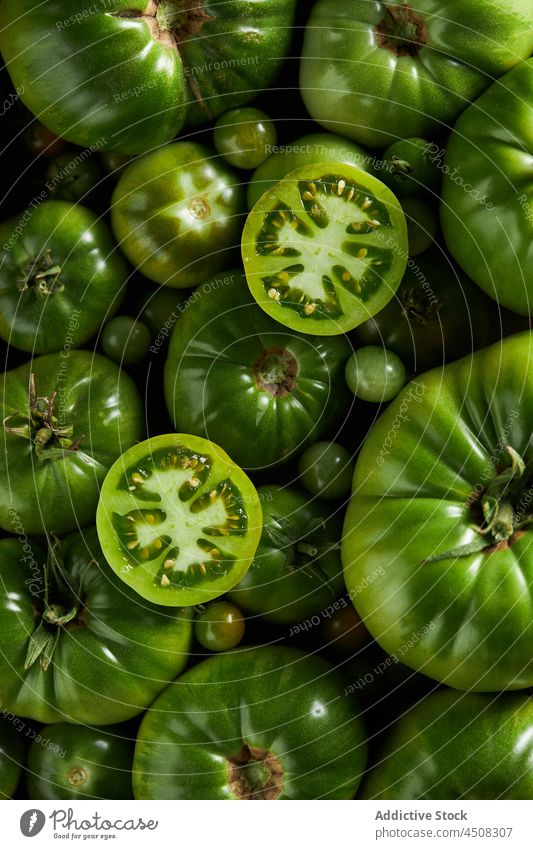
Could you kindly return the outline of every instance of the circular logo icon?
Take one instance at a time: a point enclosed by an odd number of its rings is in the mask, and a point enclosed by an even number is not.
[[[35,809],[30,809],[23,813],[20,819],[20,829],[23,835],[27,837],[33,837],[40,833],[44,826],[46,821],[45,815],[41,810]]]

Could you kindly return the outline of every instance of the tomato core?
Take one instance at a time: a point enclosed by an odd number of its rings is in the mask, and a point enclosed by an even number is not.
[[[275,800],[281,795],[283,780],[283,770],[279,761],[270,751],[246,745],[233,757],[228,759],[228,782],[233,793],[239,800]]]
[[[376,27],[376,40],[379,47],[389,50],[399,57],[406,56],[416,57],[427,42],[427,26],[424,20],[417,15],[408,4],[388,7],[383,17]]]

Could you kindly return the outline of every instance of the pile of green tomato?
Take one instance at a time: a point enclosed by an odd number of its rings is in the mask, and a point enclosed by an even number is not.
[[[533,7],[530,0],[377,2],[363,0],[101,1],[3,0],[0,4],[2,208],[0,249],[0,797],[24,799],[533,799],[533,406]]]

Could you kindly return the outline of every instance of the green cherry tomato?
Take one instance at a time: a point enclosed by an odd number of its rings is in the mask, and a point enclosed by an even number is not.
[[[92,192],[100,181],[101,171],[94,158],[90,158],[83,150],[79,153],[70,151],[61,154],[53,159],[46,172],[46,186],[51,197],[75,203],[88,201]]]
[[[0,799],[10,799],[16,791],[22,773],[25,756],[25,747],[21,732],[26,724],[14,716],[14,721],[10,718],[0,719]],[[3,717],[9,712],[4,709]]]
[[[204,648],[216,652],[225,651],[235,648],[241,641],[245,632],[245,621],[240,609],[228,601],[219,601],[209,605],[206,609],[199,612],[196,618],[194,628],[195,637]]]
[[[306,449],[300,458],[298,465],[299,480],[308,492],[326,499],[334,499],[342,497],[350,491],[353,474],[354,462],[349,452],[338,442],[318,442]]]
[[[435,145],[422,138],[399,139],[384,152],[381,167],[381,178],[393,191],[399,198],[425,196],[428,192],[434,193],[438,190],[440,179],[440,174],[434,156]]]
[[[343,681],[333,668],[321,658],[282,646],[276,647],[242,648],[208,658],[189,670],[163,693],[146,714],[140,727],[135,750],[133,778],[136,799],[207,799],[230,800],[319,799],[352,799],[359,785],[366,761],[366,746],[357,704],[345,695]]]
[[[188,293],[162,286],[155,287],[146,281],[142,291],[135,301],[137,308],[136,314],[138,319],[148,327],[154,340],[161,339],[161,343],[168,341],[173,327],[184,309],[184,303],[187,299]]]
[[[365,781],[360,797],[366,799],[459,800],[531,799],[533,792],[533,778],[531,767],[533,748],[531,733],[533,722],[533,704],[531,696],[519,694],[502,694],[496,697],[477,694],[466,694],[443,690],[422,700],[403,715],[383,740],[381,755]]]
[[[357,350],[348,361],[346,368],[346,382],[353,394],[365,401],[380,403],[393,399],[404,385],[406,376],[405,368],[399,357],[391,351],[375,346],[367,346]]]
[[[244,610],[277,624],[297,623],[326,609],[344,589],[340,553],[341,516],[324,502],[310,497],[297,488],[268,485],[259,488],[258,492],[263,509],[264,525],[260,541],[251,567],[237,586],[230,591],[229,597]]]
[[[370,636],[362,621],[350,601],[342,600],[344,604],[329,617],[325,619],[321,627],[321,633],[325,644],[324,648],[333,648],[341,653],[354,654],[370,640]]]
[[[404,215],[398,201],[389,188],[371,175],[354,166],[341,163],[307,165],[290,173],[262,196],[248,215],[242,236],[242,253],[247,280],[252,294],[262,309],[283,325],[309,334],[336,335],[354,328],[384,307],[394,294],[402,278],[407,263],[407,229]]]
[[[382,346],[398,355],[409,371],[422,371],[458,358],[486,345],[490,340],[492,312],[492,304],[483,292],[458,267],[442,249],[432,248],[422,255],[408,260],[408,267],[397,293],[384,309],[356,329],[354,333],[356,347],[369,345]]]
[[[32,156],[37,157],[41,156],[51,159],[55,157],[63,151],[67,145],[65,139],[59,137],[35,118],[32,118],[31,114],[28,110],[24,109],[25,119],[24,124],[25,128],[21,136],[23,145]]]
[[[19,533],[19,527],[27,534],[65,533],[93,523],[100,486],[109,469],[121,452],[143,437],[144,416],[141,399],[131,378],[105,357],[88,351],[63,351],[59,354],[44,355],[3,374],[0,398],[0,477],[7,484],[0,489],[0,527],[9,532]]]
[[[101,152],[100,157],[100,162],[105,172],[111,176],[114,180],[118,180],[122,171],[131,161],[131,157],[111,152]]]
[[[179,288],[192,286],[223,268],[239,244],[244,212],[244,191],[238,176],[209,149],[197,144],[182,141],[164,147],[138,158],[124,169],[113,194],[111,216],[113,232],[126,257],[147,277],[155,282]]]
[[[310,116],[324,127],[372,147],[386,148],[398,138],[422,137],[447,130],[468,103],[472,102],[495,79],[532,54],[533,46],[533,6],[529,0],[472,0],[465,2],[418,0],[414,4],[387,0],[376,2],[365,0],[318,0],[313,7],[305,30],[300,67],[300,91]]]
[[[277,135],[275,126],[267,114],[256,108],[246,107],[225,112],[218,120],[214,129],[214,146],[218,153],[232,166],[243,169],[256,169],[270,154],[271,148],[276,145]]]
[[[303,136],[288,144],[277,147],[265,161],[254,172],[247,187],[247,198],[248,208],[251,209],[264,193],[272,188],[289,173],[303,166],[317,163],[338,162],[354,165],[370,173],[376,165],[369,153],[359,145],[344,137],[330,133],[322,132]]]
[[[225,593],[239,581],[250,566],[261,535],[262,525],[261,505],[255,488],[244,472],[215,444],[199,437],[182,434],[170,434],[151,438],[127,450],[112,467],[103,484],[97,512],[98,535],[105,555],[114,572],[141,596],[157,604],[174,607],[201,604]]]
[[[130,365],[139,362],[146,356],[151,340],[150,330],[144,323],[127,316],[116,316],[103,327],[101,343],[104,353],[111,359],[121,365]]]
[[[349,396],[343,377],[345,363],[350,353],[350,346],[344,336],[310,337],[282,327],[258,307],[251,295],[241,272],[236,271],[210,278],[192,293],[174,329],[165,366],[165,395],[168,410],[177,430],[203,436],[221,445],[239,465],[247,469],[263,469],[287,461],[311,441],[316,440],[329,428],[336,426],[348,410]]]
[[[404,198],[401,203],[407,224],[408,240],[408,248],[410,257],[415,256],[426,251],[434,244],[434,240],[437,233],[438,225],[438,218],[432,207],[426,202],[418,198]]]
[[[28,793],[30,799],[69,800],[90,799],[132,799],[131,772],[133,756],[133,742],[124,736],[120,726],[101,728],[87,727],[64,723],[59,723],[44,727],[29,749],[26,767]]]
[[[18,216],[0,225],[0,336],[10,344],[22,350],[34,353],[48,353],[81,346],[95,334],[103,321],[115,312],[122,299],[127,275],[127,266],[113,241],[107,225],[92,212],[80,205],[64,201],[48,200],[27,210],[22,219]],[[26,221],[21,229],[20,220]]]
[[[247,103],[272,82],[289,50],[297,0],[232,0],[226,3],[204,0],[199,4],[186,0],[101,0],[88,6],[86,0],[70,0],[66,2],[26,0],[2,0],[0,15],[0,50],[15,87],[26,106],[56,133],[81,146],[92,146],[125,154],[141,153],[170,141],[185,123],[207,123],[228,109]],[[31,60],[24,48],[32,44]]]
[[[531,426],[533,418],[533,333],[515,335],[462,359],[427,372],[408,384],[374,424],[359,454],[343,533],[342,552],[346,585],[368,630],[384,649],[410,667],[457,689],[492,691],[533,687],[531,592],[533,581],[531,493],[533,457]]]
[[[500,305],[528,317],[533,311],[533,61],[531,58],[497,81],[461,115],[449,140],[444,161],[441,212],[442,229],[449,251],[472,280]]]
[[[42,723],[73,723],[77,725],[107,725],[125,721],[141,713],[162,689],[181,672],[187,661],[192,639],[192,611],[184,609],[167,610],[163,616],[160,608],[142,599],[117,578],[105,561],[94,526],[54,543],[48,552],[32,542],[9,538],[0,540],[0,638],[3,644],[0,659],[0,693],[3,709]]]

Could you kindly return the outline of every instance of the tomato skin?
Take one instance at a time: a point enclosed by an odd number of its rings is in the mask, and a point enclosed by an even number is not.
[[[529,514],[527,469],[515,478],[509,500],[511,536],[502,536],[498,546],[492,532],[477,533],[483,519],[477,512],[502,471],[511,463],[508,445],[527,463],[532,462],[531,423],[533,413],[533,334],[524,332],[456,362],[424,374],[407,385],[372,428],[356,464],[352,497],[345,520],[342,554],[346,584],[349,591],[367,584],[353,599],[367,629],[386,651],[401,658],[406,665],[455,688],[489,692],[533,686],[533,668],[530,649],[533,632],[530,610],[529,586],[533,580],[530,525],[519,525]],[[453,554],[466,545],[478,546],[480,550]],[[508,530],[498,524],[497,533]]]
[[[131,772],[133,753],[133,742],[122,736],[123,732],[120,726],[102,729],[59,723],[44,727],[40,734],[44,741],[34,741],[29,750],[27,762],[27,786],[30,799],[70,800],[75,799],[132,799]]]
[[[52,197],[74,203],[89,203],[94,196],[101,179],[101,170],[94,157],[91,158],[87,156],[82,157],[74,151],[67,151],[54,158],[51,162],[46,173],[46,187]]]
[[[81,0],[47,0],[46,4],[32,0],[3,0],[0,12],[0,47],[15,88],[22,91],[21,100],[55,133],[79,145],[130,155],[147,151],[171,140],[187,120],[203,124],[230,108],[245,103],[271,82],[288,50],[296,0],[236,0],[223,4],[206,0],[199,10],[182,3],[179,8],[160,1],[157,9],[147,0],[111,0],[89,7]],[[32,43],[31,57],[24,48]]]
[[[230,770],[227,758],[234,758],[244,746],[271,752],[281,768],[277,799],[352,798],[361,778],[366,758],[366,745],[356,705],[343,696],[343,682],[325,661],[285,647],[242,648],[212,657],[198,664],[167,689],[147,713],[140,727],[135,752],[133,779],[135,797],[139,799],[239,799],[229,779]],[[179,745],[186,739],[192,746]]]
[[[203,610],[199,611],[196,617],[194,628],[195,637],[202,647],[210,651],[217,652],[227,651],[236,647],[241,641],[245,633],[245,620],[239,608],[229,602],[223,600],[212,603]]]
[[[523,63],[496,82],[461,115],[450,137],[443,166],[443,182],[441,204],[441,221],[447,248],[462,268],[490,297],[509,309],[526,316],[532,313],[533,289],[533,180],[531,176],[531,159],[533,155],[533,59]]]
[[[446,130],[468,103],[473,100],[496,78],[530,55],[533,48],[533,10],[528,0],[498,0],[487,6],[482,0],[464,3],[418,0],[413,4],[399,4],[390,0],[369,3],[365,0],[349,0],[340,4],[335,0],[320,0],[313,7],[305,33],[300,70],[300,88],[305,105],[312,118],[323,126],[371,147],[387,147],[399,138],[419,137]]]
[[[180,288],[192,286],[224,267],[239,241],[244,210],[244,197],[240,177],[207,147],[188,142],[178,142],[138,158],[125,168],[113,193],[111,215],[113,232],[124,254],[148,278],[158,283]]]
[[[345,373],[347,385],[354,394],[365,401],[379,403],[392,400],[402,388],[405,382],[405,369],[403,363],[397,355],[386,349],[375,346],[368,346],[358,349],[348,360]]]
[[[367,799],[492,799],[531,799],[533,788],[531,769],[532,747],[530,733],[533,720],[533,703],[528,695],[502,694],[497,697],[443,690],[422,700],[403,715],[383,739],[381,759],[365,780],[360,797]]]
[[[0,723],[0,799],[10,799],[16,791],[22,773],[25,754],[25,746],[18,725],[7,719],[2,719]],[[4,716],[10,712],[4,711]],[[15,718],[15,723],[21,722]]]
[[[132,365],[142,360],[147,354],[151,339],[150,330],[143,322],[135,320],[128,316],[116,316],[106,324],[102,332],[102,347],[105,354],[120,365]]]
[[[265,468],[286,461],[305,445],[319,437],[327,428],[340,420],[348,408],[348,396],[343,377],[344,364],[351,350],[344,337],[308,337],[280,326],[260,309],[250,295],[242,272],[234,271],[210,279],[193,292],[173,331],[165,368],[165,394],[167,407],[177,429],[206,437],[221,445],[240,466],[247,469]],[[257,382],[267,367],[259,369],[258,363],[265,362],[265,352],[287,350],[296,361],[298,370],[295,386],[289,373],[277,396]],[[289,386],[291,391],[285,392],[283,386]]]
[[[0,228],[0,296],[2,307],[0,314],[0,337],[21,350],[33,353],[49,353],[59,350],[68,343],[72,347],[79,347],[95,334],[103,321],[117,309],[122,299],[127,276],[127,266],[114,243],[107,225],[88,209],[66,201],[47,200],[23,213],[29,217],[19,235],[16,226],[21,224],[19,217],[3,223]]]
[[[268,157],[270,148],[276,144],[277,138],[277,132],[274,124],[266,113],[258,109],[247,107],[228,111],[219,118],[215,126],[213,134],[213,140],[215,148],[221,157],[231,165],[237,168],[254,170]]]
[[[441,249],[430,249],[426,254],[409,260],[407,270],[396,294],[386,307],[355,330],[353,336],[356,346],[367,345],[383,346],[397,354],[410,372],[419,372],[458,358],[486,345],[490,340],[492,313],[490,301],[448,257]]]
[[[430,191],[433,195],[438,192],[441,176],[436,164],[431,155],[433,145],[425,139],[417,138],[398,140],[386,150],[383,157],[382,179],[395,193],[399,198],[414,197],[425,197]]]
[[[162,617],[161,609],[139,598],[113,575],[101,552],[95,527],[65,538],[59,549],[63,562],[63,572],[78,593],[77,615],[72,625],[60,629],[58,641],[47,669],[42,668],[39,658],[25,670],[30,635],[34,635],[37,625],[36,610],[41,611],[44,597],[44,564],[47,554],[37,545],[11,538],[0,540],[0,570],[2,577],[0,589],[2,655],[0,659],[0,697],[5,708],[22,716],[46,723],[66,722],[89,725],[107,725],[124,721],[142,712],[166,684],[182,670],[187,660],[192,638],[192,611],[183,609],[168,611]],[[52,583],[49,593],[49,604],[62,603],[65,597]],[[14,609],[10,600],[15,593],[20,602]]]
[[[94,522],[99,489],[108,469],[123,450],[142,437],[144,417],[140,398],[131,378],[103,356],[85,351],[63,351],[59,354],[43,355],[4,374],[0,412],[4,425],[0,433],[0,476],[9,483],[0,496],[0,527],[11,533],[21,526],[26,534],[65,533]],[[61,454],[46,454],[48,446],[39,454],[36,445],[29,439],[6,430],[9,426],[20,427],[28,424],[29,384],[33,372],[37,396],[49,398],[55,389],[59,391],[56,411],[62,416],[61,422],[72,427],[72,440],[81,438],[79,450],[69,450]]]
[[[303,487],[311,494],[327,500],[340,498],[350,493],[354,462],[352,456],[343,445],[333,442],[322,441],[308,447],[300,457],[298,465],[299,479]]]
[[[296,623],[327,608],[344,590],[339,548],[341,525],[340,516],[334,512],[328,504],[309,496],[297,488],[268,485],[258,489],[263,509],[264,524],[262,536],[252,565],[239,584],[228,593],[229,598],[246,611],[263,617],[266,621],[281,624]]]

